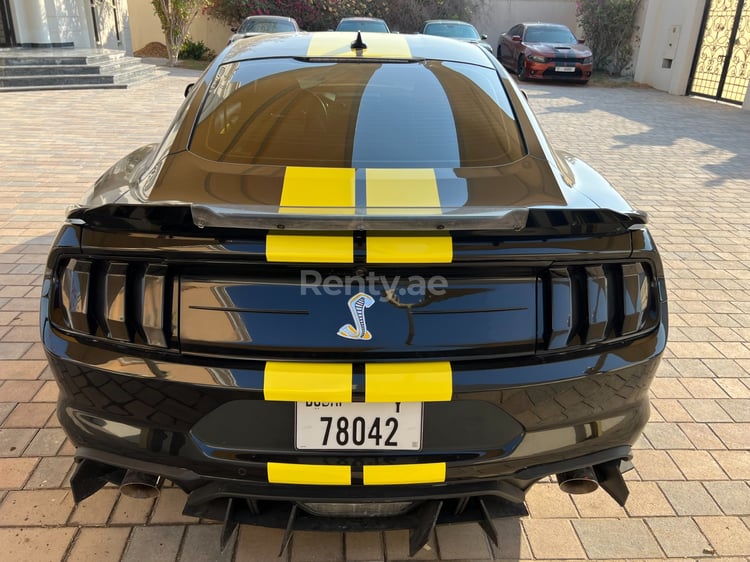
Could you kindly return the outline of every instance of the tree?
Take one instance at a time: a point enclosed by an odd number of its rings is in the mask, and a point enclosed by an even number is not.
[[[611,75],[619,75],[632,63],[633,49],[633,40],[636,29],[636,16],[641,0],[577,0],[577,15],[581,26],[584,32],[586,40],[592,51],[594,68],[607,70]]]
[[[209,0],[151,0],[155,13],[159,17],[162,29],[165,35],[169,65],[174,66],[177,61],[181,47],[187,38],[189,29],[196,15],[209,4]]]

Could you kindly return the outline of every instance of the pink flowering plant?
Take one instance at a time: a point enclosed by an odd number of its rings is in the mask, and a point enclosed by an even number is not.
[[[641,0],[577,0],[577,17],[585,36],[586,42],[593,52],[593,63],[595,69],[607,70],[610,74],[619,76],[632,62],[634,37],[637,30],[636,19]]]

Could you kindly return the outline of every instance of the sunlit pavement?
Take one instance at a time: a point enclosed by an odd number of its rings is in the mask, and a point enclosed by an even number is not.
[[[491,546],[477,525],[440,527],[416,560],[556,559],[631,559],[700,558],[745,561],[750,554],[750,186],[750,111],[643,89],[524,84],[531,104],[556,148],[577,154],[606,175],[635,207],[647,211],[667,269],[670,304],[670,342],[652,389],[652,418],[635,452],[635,470],[627,474],[632,495],[623,510],[601,491],[581,496],[566,496],[550,480],[535,486],[528,495],[529,518],[497,520],[502,545]],[[219,526],[180,515],[185,494],[167,486],[157,500],[132,500],[109,487],[75,507],[68,484],[74,451],[58,425],[54,411],[57,392],[39,342],[37,309],[46,251],[65,211],[111,163],[142,144],[159,141],[192,78],[184,71],[129,90],[0,93],[0,461],[0,557],[4,560],[125,560],[129,561],[276,560],[282,531],[243,526],[236,542],[223,554],[218,551]],[[372,533],[297,533],[283,560],[407,560],[407,532]]]

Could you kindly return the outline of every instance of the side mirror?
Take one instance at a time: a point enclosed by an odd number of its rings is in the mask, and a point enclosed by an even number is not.
[[[513,35],[515,36],[512,36],[512,41],[515,42],[521,42],[521,36],[517,35]]]
[[[577,41],[578,44],[584,44],[585,42],[585,38],[578,38]]]
[[[186,97],[188,96],[195,85],[195,83],[191,83],[187,85],[184,91],[184,97]]]
[[[488,36],[485,34],[481,34],[481,36],[480,36],[482,40],[486,40]]]
[[[237,27],[231,27],[230,30],[232,33],[236,33],[238,29]]]

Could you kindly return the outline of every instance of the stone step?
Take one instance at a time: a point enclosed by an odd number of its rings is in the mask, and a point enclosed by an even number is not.
[[[8,67],[17,66],[67,66],[69,65],[104,64],[124,57],[124,52],[115,52],[111,52],[84,56],[70,55],[52,55],[48,56],[40,55],[21,55],[4,57],[0,58],[0,67],[4,66]]]

